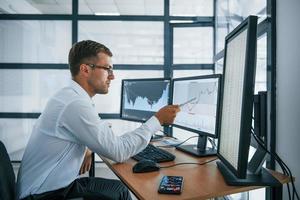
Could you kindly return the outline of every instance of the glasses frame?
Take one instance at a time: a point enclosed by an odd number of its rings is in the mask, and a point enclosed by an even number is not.
[[[91,67],[92,68],[97,68],[106,70],[109,76],[115,75],[113,73],[113,67],[111,66],[108,67],[100,65],[92,64],[85,64]]]

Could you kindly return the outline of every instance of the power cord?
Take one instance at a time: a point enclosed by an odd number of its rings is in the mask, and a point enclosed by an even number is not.
[[[219,158],[213,158],[215,159],[211,159],[211,160],[200,163],[190,163],[192,162],[179,163],[167,166],[162,166],[159,168],[168,168],[180,165],[192,164],[199,165],[204,165],[208,163],[212,162],[218,159]]]
[[[251,133],[256,141],[265,151],[271,155],[273,155],[274,158],[276,156],[270,153],[264,145],[264,143],[262,139],[257,136],[254,132],[254,130],[251,126]],[[279,166],[280,165],[282,172],[283,170],[284,175],[286,175],[290,176],[288,172],[281,162],[278,162]],[[287,185],[289,199],[291,199],[290,188],[290,186],[288,182]]]
[[[267,149],[263,143],[263,141],[257,136],[255,134],[253,130],[253,128],[251,128],[251,133],[256,141],[266,152],[272,156],[273,156],[280,166],[284,174],[289,176],[291,181],[293,193],[291,198],[290,187],[288,182],[287,185],[287,186],[289,198],[290,200],[294,200],[296,194],[296,198],[299,200],[300,200],[294,182],[293,176],[291,170],[289,168],[282,160],[275,151],[275,153],[272,153],[268,150]]]

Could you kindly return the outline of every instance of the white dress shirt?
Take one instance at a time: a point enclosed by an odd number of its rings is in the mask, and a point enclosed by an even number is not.
[[[64,88],[59,91],[49,100],[44,111],[36,122],[23,156],[18,176],[18,192],[19,198],[23,198],[31,194],[38,194],[62,188],[67,186],[77,178],[81,165],[83,161],[86,148],[87,147],[96,153],[118,162],[122,162],[141,151],[146,147],[150,140],[152,135],[161,128],[160,124],[157,118],[153,117],[134,131],[126,133],[120,136],[115,135],[107,122],[100,119],[91,99],[86,91],[78,84],[73,80],[70,86]]]

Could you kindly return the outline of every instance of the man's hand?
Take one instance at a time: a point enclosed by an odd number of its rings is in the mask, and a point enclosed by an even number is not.
[[[80,170],[79,175],[83,174],[88,171],[90,170],[92,161],[92,150],[91,152],[88,148],[85,153],[85,156],[82,164]]]
[[[161,125],[169,125],[173,123],[177,113],[181,110],[180,109],[178,105],[169,105],[160,109],[155,115],[158,119]]]

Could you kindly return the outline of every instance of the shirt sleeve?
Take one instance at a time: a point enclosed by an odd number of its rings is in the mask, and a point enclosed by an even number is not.
[[[76,100],[69,104],[62,113],[58,122],[58,132],[62,132],[74,138],[78,143],[86,146],[99,155],[104,156],[117,162],[122,162],[126,160],[144,149],[148,144],[151,138],[151,136],[161,128],[159,121],[155,116],[152,117],[138,128],[130,132],[128,132],[120,136],[115,135],[107,122],[99,118],[98,114],[92,105],[88,102],[84,100]]]

